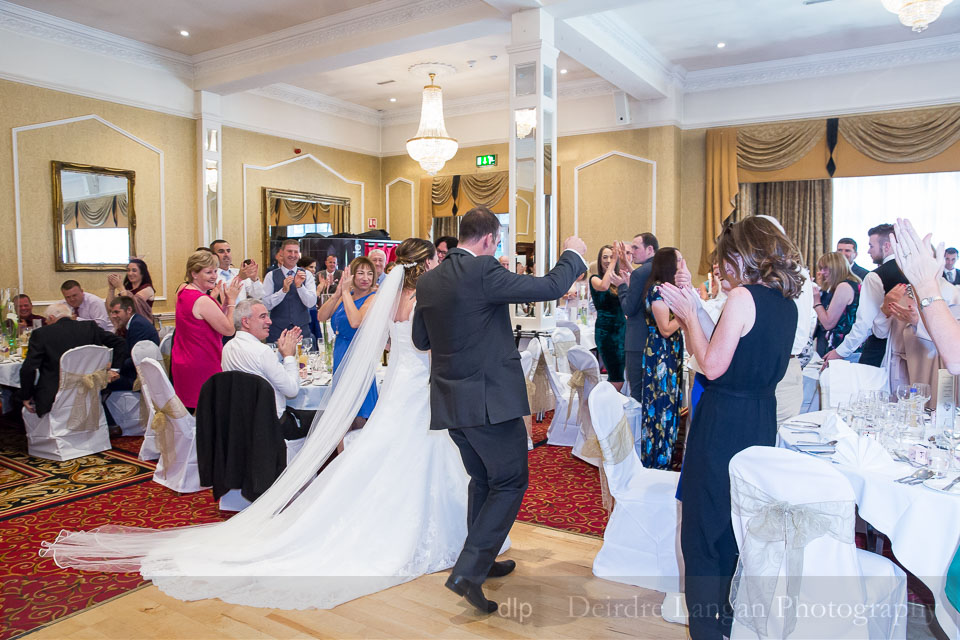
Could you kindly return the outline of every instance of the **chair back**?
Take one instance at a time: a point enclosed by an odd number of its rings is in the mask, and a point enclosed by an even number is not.
[[[151,427],[155,413],[153,401],[151,400],[147,386],[143,384],[143,377],[141,373],[141,364],[147,357],[159,362],[163,362],[163,357],[158,345],[149,340],[141,340],[135,344],[131,350],[132,361],[137,370],[140,383],[140,399],[138,411],[144,437],[139,454],[140,460],[155,460],[159,458],[159,451],[156,444],[155,435]]]
[[[66,351],[61,357],[59,387],[50,411],[51,424],[57,423],[72,431],[95,431],[101,426],[106,427],[106,420],[102,408],[100,392],[106,385],[107,372],[112,360],[112,348],[96,345],[84,345]]]
[[[860,391],[875,391],[888,389],[888,372],[884,368],[848,362],[844,360],[835,360],[820,374],[821,405],[822,409],[834,408],[855,398]]]
[[[581,340],[580,329],[578,325],[574,322],[567,320],[558,320],[556,324],[558,328],[564,328],[570,330],[573,335],[575,340],[578,345],[581,344]]]
[[[558,372],[570,374],[569,365],[567,358],[567,351],[578,343],[573,333],[569,328],[559,327],[552,332],[552,338],[554,349],[555,367]]]
[[[647,471],[643,467],[635,449],[633,434],[626,419],[623,407],[623,397],[610,382],[603,381],[597,384],[589,394],[587,402],[591,423],[597,438],[603,465],[611,494],[618,501],[629,496],[632,478]]]
[[[526,350],[521,352],[521,362],[526,380],[528,402],[532,414],[539,414],[554,409],[556,404],[556,400],[552,392],[548,378],[548,368],[543,357],[543,352],[539,339],[531,339]]]
[[[593,389],[600,381],[599,365],[595,356],[588,350],[581,346],[574,346],[569,349],[567,356],[569,367],[571,371],[570,385],[570,395],[568,399],[568,413],[575,405],[577,409],[577,416],[580,432],[575,443],[573,453],[578,457],[598,466],[601,461],[601,454],[598,445],[597,438],[592,425],[588,405],[588,398]]]
[[[150,358],[158,362],[162,362],[162,353],[159,346],[150,340],[141,340],[134,345],[131,351],[131,357],[135,367],[139,367],[141,362],[146,358]]]
[[[168,376],[171,369],[171,356],[175,330],[168,333],[162,337],[159,346],[162,357],[158,362],[161,362]]]
[[[521,361],[521,365],[525,379],[530,380],[532,371],[533,362],[533,358],[529,351],[520,351]]]

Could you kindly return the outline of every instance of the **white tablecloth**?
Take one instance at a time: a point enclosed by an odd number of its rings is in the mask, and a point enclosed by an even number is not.
[[[957,640],[960,615],[947,600],[944,591],[947,570],[960,542],[960,495],[947,495],[920,485],[907,486],[893,481],[916,471],[906,463],[896,463],[889,471],[882,473],[867,471],[847,465],[837,464],[837,469],[846,476],[856,494],[859,515],[890,539],[894,554],[904,567],[924,582],[932,591],[936,599],[936,615],[947,636]],[[791,448],[799,441],[818,441],[817,434],[793,434],[788,423],[780,428],[778,441],[782,447]],[[820,411],[797,416],[796,420],[819,423],[831,412]],[[803,425],[794,425],[792,429],[801,429]],[[829,457],[823,463],[830,464]]]
[[[330,375],[325,375],[321,380],[322,384],[315,384],[301,385],[298,395],[292,399],[288,399],[287,406],[299,410],[320,410],[325,409],[324,396],[330,385]],[[387,369],[379,365],[375,373],[375,377],[378,389],[382,386],[383,380]]]
[[[580,333],[580,345],[588,349],[596,349],[595,335],[595,331],[593,326],[578,324],[578,326]]]
[[[4,386],[18,388],[20,387],[20,380],[19,375],[22,364],[22,362],[5,361],[5,362],[0,363],[0,386]]]

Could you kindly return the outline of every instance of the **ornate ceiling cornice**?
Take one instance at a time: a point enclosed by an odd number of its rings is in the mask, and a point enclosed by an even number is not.
[[[275,84],[269,86],[249,91],[250,93],[306,108],[315,111],[375,126],[379,126],[381,122],[381,114],[376,110],[287,84]]]

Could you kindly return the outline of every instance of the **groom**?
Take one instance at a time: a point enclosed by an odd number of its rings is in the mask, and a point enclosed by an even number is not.
[[[448,429],[470,477],[468,504],[468,532],[465,545],[445,585],[484,613],[496,612],[498,604],[485,598],[481,586],[487,577],[502,577],[514,570],[515,562],[495,560],[518,513],[528,482],[526,431],[521,417],[529,414],[525,382],[511,328],[509,304],[556,300],[563,296],[586,267],[583,257],[587,246],[577,237],[568,238],[556,266],[543,278],[515,274],[501,267],[495,258],[500,236],[500,221],[485,207],[476,207],[461,217],[459,247],[450,250],[440,265],[423,275],[417,283],[417,303],[412,326],[413,341],[417,348],[432,351],[430,388],[431,429]]]

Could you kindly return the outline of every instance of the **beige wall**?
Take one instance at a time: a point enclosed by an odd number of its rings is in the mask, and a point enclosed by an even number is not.
[[[685,257],[688,266],[695,276],[699,266],[703,237],[703,224],[705,193],[705,168],[706,164],[705,147],[706,129],[681,131],[680,183],[681,187],[680,194],[679,223],[680,233],[677,246]],[[699,274],[705,278],[707,274]]]

